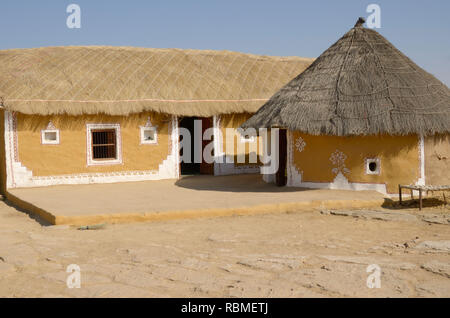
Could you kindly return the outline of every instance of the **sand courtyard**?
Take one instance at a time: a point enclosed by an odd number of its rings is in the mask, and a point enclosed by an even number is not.
[[[428,218],[432,215],[449,216],[449,209],[425,208],[420,215],[417,208],[398,211],[362,212],[346,217],[347,210],[340,210],[341,215],[325,214],[315,211],[174,220],[168,221],[121,224],[109,224],[98,230],[80,230],[69,225],[43,226],[33,218],[0,201],[0,297],[450,297],[450,229],[448,225],[426,222],[421,217]],[[71,289],[65,284],[68,276],[66,269],[71,263],[80,266],[81,287]],[[381,269],[381,288],[367,288],[366,281],[368,277],[367,266],[377,264]]]
[[[90,230],[74,225],[52,225],[47,221],[14,206],[9,202],[0,202],[0,297],[450,297],[450,291],[450,221],[449,206],[440,201],[427,200],[424,210],[419,211],[415,205],[379,207],[385,199],[380,193],[282,188],[258,182],[258,176],[249,175],[234,177],[186,177],[177,181],[148,182],[22,189],[12,191],[21,198],[82,225],[89,221],[108,223]],[[367,267],[374,264],[381,268],[381,288],[367,288]],[[72,264],[80,266],[81,288],[72,289],[67,286],[67,267]],[[135,222],[139,215],[164,215],[149,222]],[[207,212],[185,216],[193,209]],[[375,208],[356,208],[360,205],[375,206]]]

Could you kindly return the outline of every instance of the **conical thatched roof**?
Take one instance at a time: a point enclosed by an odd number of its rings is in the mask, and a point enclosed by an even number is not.
[[[419,67],[376,31],[362,27],[360,22],[354,27],[328,49],[303,72],[282,88],[245,123],[242,127],[280,127],[303,132],[314,135],[334,135],[338,136],[388,134],[392,135],[450,133],[450,89],[433,76]]]
[[[125,47],[94,47],[55,47],[7,50],[0,51],[0,102],[6,109],[27,114],[65,114],[74,115],[102,113],[112,115],[124,115],[146,111],[155,111],[169,114],[189,116],[210,116],[218,114],[246,112],[253,113],[279,89],[293,77],[312,63],[313,59],[296,57],[274,57],[245,54],[227,51],[135,48]]]

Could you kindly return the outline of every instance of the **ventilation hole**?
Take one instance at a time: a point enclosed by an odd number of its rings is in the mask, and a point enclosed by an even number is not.
[[[369,170],[372,172],[376,172],[377,170],[377,163],[375,162],[370,162],[369,165]]]

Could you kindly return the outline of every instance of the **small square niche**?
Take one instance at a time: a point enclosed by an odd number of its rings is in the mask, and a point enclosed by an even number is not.
[[[241,136],[241,143],[251,143],[255,142],[256,139],[255,136]]]
[[[149,127],[143,126],[139,129],[141,129],[140,138],[141,136],[141,144],[157,144],[157,134],[156,127]]]
[[[368,158],[370,159],[366,159],[366,174],[371,175],[380,175],[381,169],[381,163],[379,158]]]
[[[47,144],[52,145],[59,144],[60,139],[59,136],[59,130],[42,130],[41,133],[41,140],[42,144]]]
[[[239,132],[240,138],[240,142],[243,143],[252,143],[256,141],[256,136],[252,134]]]

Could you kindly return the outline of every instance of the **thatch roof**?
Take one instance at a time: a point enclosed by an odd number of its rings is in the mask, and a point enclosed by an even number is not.
[[[222,113],[255,112],[265,101],[294,76],[310,65],[313,59],[294,57],[277,57],[261,56],[225,51],[209,51],[170,49],[154,49],[119,47],[48,47],[48,48],[0,50],[0,101],[6,109],[27,114],[68,114],[73,115],[102,113],[112,115],[124,115],[146,111],[154,111],[171,114],[190,116],[209,116]]]
[[[314,61],[307,69],[282,88],[245,123],[242,127],[280,127],[303,132],[314,135],[335,135],[339,136],[387,134],[396,135],[419,134],[427,135],[450,132],[450,89],[433,76],[419,67],[376,31],[362,27],[360,22]]]

